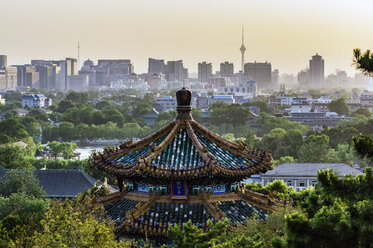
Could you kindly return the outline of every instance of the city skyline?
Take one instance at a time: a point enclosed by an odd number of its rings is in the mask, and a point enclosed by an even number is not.
[[[238,48],[241,44],[241,27],[245,25],[245,62],[271,62],[273,67],[280,69],[280,74],[289,73],[294,74],[307,67],[309,58],[318,52],[325,60],[325,74],[334,73],[336,69],[345,70],[351,76],[356,72],[352,65],[352,48],[369,49],[373,41],[373,35],[369,33],[369,19],[373,4],[367,1],[330,1],[326,4],[322,1],[308,1],[300,3],[290,0],[278,2],[273,0],[261,1],[182,1],[175,3],[171,1],[143,1],[123,3],[111,0],[105,2],[95,1],[81,1],[77,3],[69,0],[63,2],[39,0],[33,1],[15,1],[3,0],[2,6],[7,8],[0,18],[1,23],[8,23],[13,25],[1,25],[0,31],[3,35],[0,45],[0,54],[8,55],[8,65],[30,63],[31,59],[62,59],[66,57],[78,57],[78,41],[80,41],[80,63],[89,58],[96,61],[102,58],[119,58],[132,59],[136,72],[147,72],[148,58],[164,59],[166,61],[182,59],[186,68],[192,73],[197,73],[198,63],[205,61],[212,63],[213,72],[218,71],[220,63],[226,61],[233,62],[237,73],[241,63],[241,54]]]

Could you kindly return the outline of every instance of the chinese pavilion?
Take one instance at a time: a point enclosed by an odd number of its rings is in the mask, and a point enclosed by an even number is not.
[[[184,88],[176,92],[177,102],[177,116],[174,121],[147,137],[136,142],[132,140],[112,149],[106,149],[103,153],[93,154],[95,167],[117,177],[119,191],[99,200],[104,203],[108,215],[115,221],[117,234],[122,235],[141,235],[146,234],[150,237],[165,237],[169,225],[178,224],[181,228],[189,219],[200,228],[207,228],[207,219],[220,220],[228,218],[232,225],[245,222],[246,218],[256,214],[265,219],[266,214],[284,203],[265,195],[246,190],[238,185],[240,181],[254,174],[271,169],[271,153],[249,148],[242,142],[237,144],[229,141],[210,131],[200,124],[193,120],[191,113],[191,91]]]

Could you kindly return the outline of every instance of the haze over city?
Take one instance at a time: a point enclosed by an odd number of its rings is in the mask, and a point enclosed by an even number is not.
[[[28,1],[22,0],[16,1],[2,0],[1,5],[6,7],[0,16],[1,27],[0,54],[8,54],[8,65],[29,63],[31,59],[62,59],[68,56],[77,57],[77,44],[80,40],[80,51],[81,63],[88,58],[95,60],[102,58],[127,58],[133,61],[136,73],[147,71],[149,57],[171,60],[182,60],[191,73],[197,72],[197,64],[202,61],[212,62],[214,72],[218,70],[219,64],[223,61],[231,61],[236,65],[234,71],[238,71],[240,62],[241,26],[245,25],[245,44],[246,48],[245,61],[271,62],[273,67],[279,69],[281,73],[296,73],[308,66],[308,60],[316,53],[321,54],[325,60],[325,75],[332,73],[337,69],[345,70],[351,76],[356,72],[352,65],[352,50],[358,47],[366,51],[373,42],[373,35],[370,31],[373,2],[367,0],[351,1],[297,1],[293,0],[277,1],[273,0],[257,1],[149,1],[143,0],[135,1],[52,1],[42,0]]]

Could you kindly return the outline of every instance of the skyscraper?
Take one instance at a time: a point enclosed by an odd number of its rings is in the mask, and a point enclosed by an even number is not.
[[[165,67],[164,60],[158,59],[149,58],[148,65],[148,74],[152,74],[154,73],[161,74],[165,74]]]
[[[179,60],[175,61],[169,61],[167,62],[166,71],[166,80],[170,82],[182,82],[187,76],[187,71],[183,66],[183,62],[182,60]]]
[[[310,87],[315,88],[323,88],[324,86],[324,61],[321,56],[316,53],[317,54],[311,57],[313,58],[309,61],[310,75]]]
[[[244,66],[244,75],[250,77],[256,82],[258,90],[259,89],[266,89],[272,81],[272,74],[271,63],[266,62],[262,63],[259,63],[255,62],[253,63],[246,63]]]
[[[220,64],[220,76],[225,77],[232,77],[234,74],[234,67],[233,63],[225,62]]]
[[[244,44],[244,27],[242,24],[242,43],[240,48],[241,54],[241,71],[244,71],[244,56],[246,49],[245,45]]]
[[[212,64],[210,63],[203,62],[198,64],[198,78],[200,82],[206,83],[208,78],[212,76]]]
[[[5,67],[7,67],[7,55],[0,55],[0,68]]]

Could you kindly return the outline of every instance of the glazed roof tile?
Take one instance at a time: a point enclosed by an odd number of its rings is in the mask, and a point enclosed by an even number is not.
[[[184,89],[179,92],[178,105],[177,109],[178,114],[175,120],[163,128],[151,135],[134,143],[130,141],[112,149],[106,149],[103,154],[94,154],[94,162],[95,166],[102,170],[125,178],[142,177],[150,177],[164,179],[193,179],[205,177],[221,177],[226,179],[241,180],[259,172],[265,172],[272,167],[272,157],[270,152],[264,152],[249,148],[242,142],[237,144],[224,139],[218,135],[210,131],[198,123],[194,121],[190,113],[191,111],[190,103],[191,93]]]

